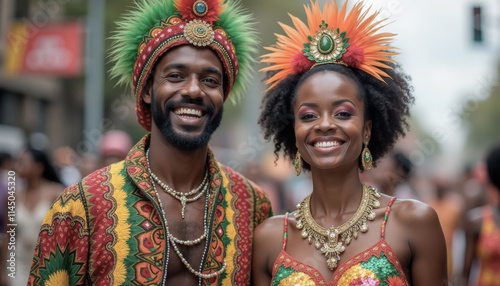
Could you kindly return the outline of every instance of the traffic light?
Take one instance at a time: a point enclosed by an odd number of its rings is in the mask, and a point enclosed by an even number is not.
[[[482,22],[481,7],[476,6],[474,7],[473,8],[473,39],[475,43],[482,43],[483,39],[482,32]]]

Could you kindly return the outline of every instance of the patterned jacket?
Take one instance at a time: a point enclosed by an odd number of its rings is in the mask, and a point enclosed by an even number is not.
[[[168,248],[166,244],[164,222],[159,210],[158,200],[152,186],[146,163],[145,151],[150,142],[147,134],[129,153],[126,159],[94,172],[80,182],[69,187],[62,193],[45,216],[40,232],[28,284],[31,285],[163,285],[164,273]],[[206,240],[209,244],[207,253],[203,258],[203,273],[207,274],[219,269],[225,260],[227,264],[225,272],[213,278],[201,281],[203,285],[248,285],[251,277],[251,250],[254,228],[272,214],[271,204],[267,197],[258,187],[236,172],[216,161],[210,150],[208,157],[210,184],[208,210],[209,234]]]

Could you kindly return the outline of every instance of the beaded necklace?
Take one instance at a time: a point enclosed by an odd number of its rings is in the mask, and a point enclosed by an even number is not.
[[[170,232],[168,227],[168,223],[164,209],[158,192],[153,177],[151,181],[156,195],[158,199],[161,212],[165,225],[166,236],[169,240],[174,250],[182,262],[191,273],[200,278],[207,279],[217,276],[224,272],[227,265],[225,261],[221,269],[209,274],[205,274],[201,273],[202,269],[202,265],[200,265],[200,270],[196,271],[183,256],[177,246],[179,244],[190,246],[200,243],[208,235],[207,224],[208,203],[209,193],[209,188],[207,183],[205,190],[206,190],[206,196],[203,222],[204,226],[204,231],[201,237],[193,240],[181,240],[173,236]],[[146,153],[146,157],[148,169],[149,173],[152,174],[149,161],[149,148]],[[208,243],[205,247],[202,257],[205,257],[207,249]],[[167,251],[167,264],[168,266],[169,251]],[[167,271],[165,268],[165,273]]]
[[[182,207],[181,212],[181,216],[183,220],[185,216],[185,208],[187,202],[193,202],[199,199],[203,195],[205,186],[207,185],[208,171],[206,171],[203,179],[201,184],[196,188],[187,193],[179,192],[164,183],[150,170],[150,174],[153,179],[162,187],[164,191],[172,196],[181,202]],[[196,194],[194,197],[190,198],[186,197],[193,195]],[[147,157],[148,161],[149,159],[148,155]],[[148,150],[147,152],[149,152],[149,148]],[[197,194],[195,193],[200,192]]]

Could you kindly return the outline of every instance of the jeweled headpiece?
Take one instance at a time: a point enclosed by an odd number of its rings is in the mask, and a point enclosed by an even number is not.
[[[327,0],[322,12],[317,2],[311,2],[311,6],[304,5],[307,18],[307,25],[295,16],[290,15],[295,27],[279,23],[287,35],[277,35],[278,40],[275,46],[265,48],[271,52],[263,56],[262,62],[272,64],[261,71],[277,71],[266,83],[271,84],[269,90],[290,74],[301,74],[316,65],[332,63],[354,67],[364,71],[382,81],[389,76],[381,68],[392,68],[383,62],[394,62],[389,56],[397,54],[386,50],[395,49],[389,45],[395,34],[377,32],[383,27],[385,20],[376,20],[379,12],[368,15],[369,9],[363,13],[363,2],[358,2],[346,16],[347,2],[346,0],[339,13],[336,1]]]
[[[112,37],[113,42],[110,55],[111,59],[115,64],[111,71],[112,76],[119,78],[119,83],[132,84],[133,90],[136,100],[136,111],[139,122],[146,130],[151,130],[151,115],[148,107],[142,100],[143,91],[148,77],[160,56],[173,47],[190,44],[196,46],[209,48],[216,52],[222,62],[228,81],[225,91],[224,100],[231,94],[231,99],[237,99],[244,93],[244,84],[248,82],[257,49],[256,34],[252,17],[242,7],[239,0],[230,1],[220,0],[136,0],[134,9],[128,12],[121,21],[117,23],[118,29]]]

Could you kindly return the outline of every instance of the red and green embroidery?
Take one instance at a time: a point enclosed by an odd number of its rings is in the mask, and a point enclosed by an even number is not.
[[[166,254],[165,236],[163,222],[159,215],[157,198],[151,185],[144,154],[149,138],[148,135],[130,151],[126,160],[95,172],[87,177],[80,183],[67,188],[52,207],[45,218],[42,227],[30,277],[30,285],[38,285],[53,281],[58,281],[55,285],[67,285],[59,281],[71,281],[68,285],[82,285],[86,284],[99,285],[161,285],[164,274]],[[263,193],[230,169],[223,169],[209,151],[210,192],[208,220],[212,222],[208,239],[209,245],[204,262],[203,273],[209,273],[220,268],[225,260],[228,265],[224,274],[202,283],[206,285],[237,285],[250,283],[248,279],[243,283],[235,282],[250,277],[250,267],[239,267],[237,263],[249,261],[253,230],[256,225],[272,214],[270,203]],[[263,212],[255,215],[255,210]]]

